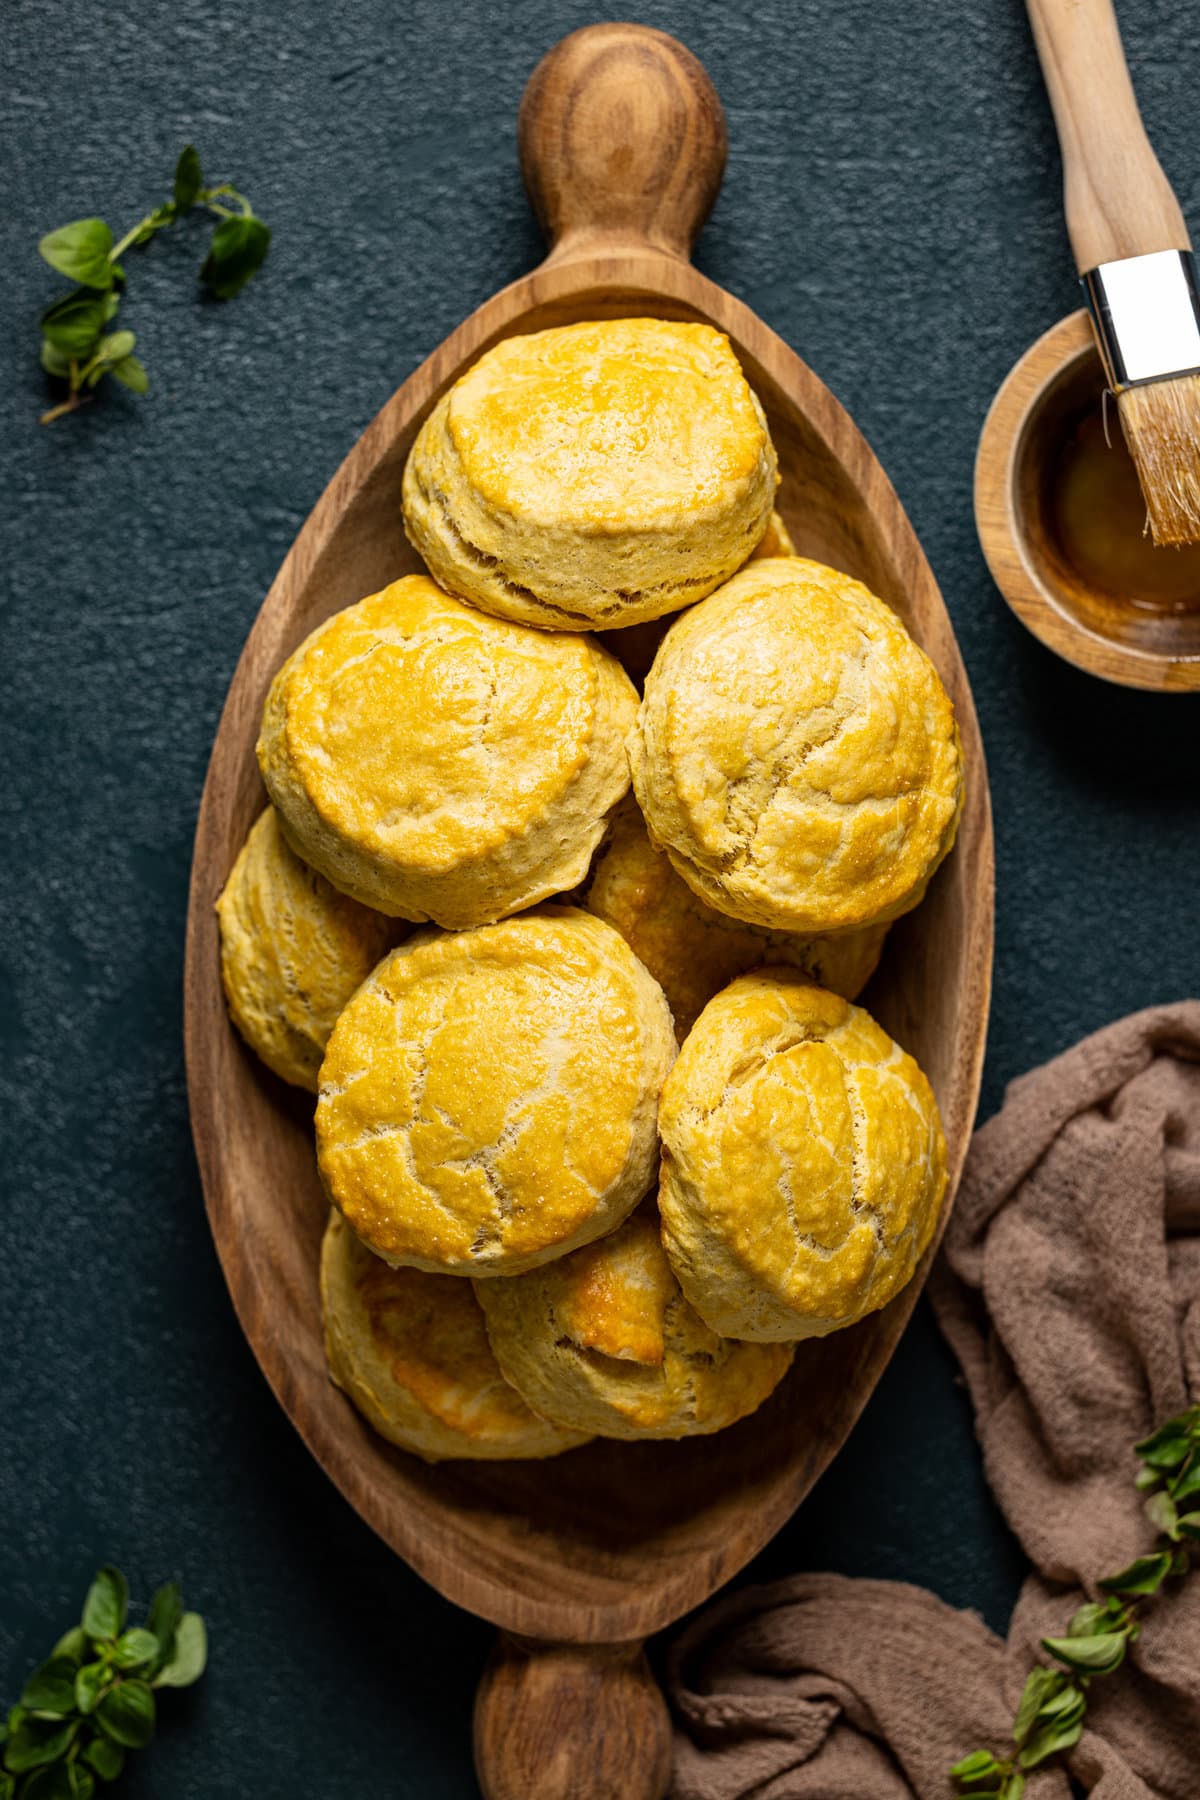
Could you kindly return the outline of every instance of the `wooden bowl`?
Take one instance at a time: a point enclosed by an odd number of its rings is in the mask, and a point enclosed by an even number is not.
[[[1078,453],[1080,433],[1104,431],[1105,379],[1087,313],[1080,310],[1046,332],[1015,365],[994,399],[980,438],[975,475],[975,513],[981,544],[995,581],[1012,609],[1034,635],[1064,659],[1111,682],[1157,691],[1190,692],[1200,688],[1200,549],[1153,550],[1143,538],[1134,473],[1123,444],[1114,403],[1107,408],[1115,476],[1127,465],[1125,484],[1107,482],[1091,499],[1097,534],[1117,525],[1106,547],[1101,536],[1087,557],[1065,531],[1059,502],[1064,472]],[[1139,578],[1154,564],[1176,579],[1174,595],[1139,586]]]
[[[508,1632],[479,1692],[476,1739],[481,1783],[490,1800],[662,1794],[669,1774],[666,1712],[641,1658],[641,1641],[704,1599],[746,1563],[790,1515],[845,1439],[902,1333],[922,1282],[856,1328],[801,1347],[792,1375],[760,1413],[719,1437],[673,1444],[598,1443],[546,1463],[426,1465],[377,1438],[326,1377],[318,1306],[317,1257],[327,1210],[313,1158],[310,1101],[276,1082],[242,1046],[223,1008],[214,902],[263,798],[253,750],[270,677],[297,643],[328,615],[419,565],[402,532],[399,480],[413,437],[435,401],[498,338],[582,319],[641,314],[710,321],[727,333],[766,410],[781,460],[784,516],[802,551],[854,573],[894,605],[935,662],[956,704],[967,764],[966,803],[957,845],[918,912],[895,926],[870,1004],[928,1072],[941,1105],[956,1182],[975,1113],[989,1001],[993,870],[989,797],[975,711],[954,636],[931,572],[890,483],[848,416],[809,369],[743,305],[688,266],[688,248],[717,191],[725,157],[724,117],[704,70],[675,40],[639,26],[607,25],[573,34],[543,60],[526,90],[519,130],[525,180],[554,245],[544,265],[479,308],[405,383],[364,433],[305,523],[262,607],[239,662],[218,730],[197,826],[186,949],[186,1037],[192,1123],[211,1225],[238,1315],[267,1379],[313,1454],[373,1528],[445,1596]]]

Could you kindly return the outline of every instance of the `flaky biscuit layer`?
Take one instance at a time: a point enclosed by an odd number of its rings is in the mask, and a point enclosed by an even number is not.
[[[421,932],[378,967],[337,1021],[322,1068],[316,1121],[319,1168],[332,1200],[369,1247],[392,1262],[459,1274],[504,1275],[539,1265],[615,1228],[644,1195],[655,1171],[657,1098],[676,1049],[666,998],[617,932],[582,910],[545,908],[459,935]]]
[[[707,905],[676,872],[666,854],[653,848],[634,798],[628,795],[613,817],[609,835],[597,859],[587,891],[587,908],[620,932],[666,994],[681,1042],[706,1004],[735,977],[770,962],[795,966],[821,985],[852,1000],[876,969],[888,927],[883,924],[824,937],[773,931],[739,921]]]
[[[741,976],[708,1004],[688,1037],[663,1091],[659,1122],[663,1148],[659,1197],[665,1248],[683,1291],[706,1323],[721,1335],[761,1341],[786,1341],[825,1335],[883,1306],[910,1280],[934,1231],[947,1185],[946,1149],[934,1095],[921,1069],[866,1012],[785,969]]]
[[[222,981],[232,1020],[249,1045],[272,1070],[288,1082],[314,1091],[325,1046],[339,1012],[398,935],[394,922],[341,893],[294,854],[283,835],[275,809],[268,807],[252,828],[218,900]]]
[[[565,1430],[536,1416],[504,1379],[489,1346],[483,1316],[468,1282],[412,1269],[395,1269],[369,1253],[335,1210],[331,1215],[322,1247],[320,1278],[326,1354],[331,1376],[375,1430],[390,1441],[433,1462],[453,1458],[481,1460],[545,1458],[586,1442],[586,1434]]]
[[[444,395],[422,427],[404,471],[403,501],[407,534],[439,581],[488,612],[547,628],[572,630],[629,624],[676,610],[712,591],[748,558],[767,528],[777,481],[777,461],[762,412],[724,335],[709,326],[642,318],[587,322],[508,339],[494,346]]]
[[[790,1367],[792,1346],[739,1343],[720,1338],[706,1326],[682,1294],[662,1248],[657,1216],[652,1206],[642,1208],[610,1235],[546,1266],[510,1280],[479,1282],[476,1289],[500,1370],[537,1412],[568,1428],[614,1438],[678,1438],[717,1432],[751,1413],[767,1398]]]
[[[330,618],[301,644],[274,678],[265,707],[257,752],[261,771],[288,838],[301,856],[344,892],[384,913],[456,929],[489,922],[575,886],[585,873],[609,812],[629,786],[623,743],[636,711],[637,695],[619,663],[590,636],[543,633],[482,615],[423,576],[410,576]]]
[[[652,836],[690,886],[716,909],[765,928],[818,933],[884,923],[915,907],[955,838],[963,791],[961,748],[953,708],[933,666],[889,607],[852,578],[806,559],[785,557],[754,562],[672,624],[651,667],[630,749],[634,789]]]

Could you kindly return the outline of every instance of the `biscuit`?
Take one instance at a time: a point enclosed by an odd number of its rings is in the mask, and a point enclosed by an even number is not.
[[[793,557],[798,553],[784,520],[777,510],[772,510],[766,533],[752,552],[749,561],[761,560],[784,556]]]
[[[719,911],[770,929],[817,933],[884,923],[915,907],[955,838],[963,791],[961,751],[953,707],[932,665],[888,606],[850,577],[803,558],[758,560],[672,624],[653,664],[629,748],[635,792],[654,841],[693,890]]]
[[[777,482],[777,461],[763,414],[724,335],[707,325],[638,318],[574,324],[502,341],[483,355],[440,400],[422,427],[404,470],[403,503],[407,535],[439,581],[489,613],[552,629],[576,630],[628,624],[674,611],[712,591],[745,561],[766,531]]]
[[[265,706],[257,753],[263,777],[292,847],[340,890],[383,913],[457,929],[490,922],[574,886],[582,879],[610,812],[629,786],[624,742],[636,711],[637,694],[616,660],[588,635],[543,633],[479,614],[423,576],[409,576],[330,618],[303,642],[275,676]]]
[[[605,631],[600,634],[603,645],[615,655],[640,690],[671,620],[665,616],[636,624]],[[795,554],[795,547],[779,512],[772,511],[765,535],[751,553],[748,562],[778,556]]]
[[[377,1433],[432,1463],[452,1457],[479,1460],[545,1458],[586,1442],[585,1434],[569,1431],[537,1417],[502,1376],[489,1345],[483,1317],[468,1282],[411,1269],[395,1269],[371,1255],[336,1212],[332,1212],[321,1249],[320,1284],[326,1355],[331,1377]]]
[[[478,1282],[476,1291],[486,1319],[490,1342],[502,1373],[537,1413],[567,1428],[611,1438],[678,1438],[716,1432],[754,1411],[776,1387],[792,1362],[792,1345],[730,1342],[711,1332],[684,1298],[663,1251],[653,1206],[641,1208],[613,1234],[514,1280]]]
[[[657,1160],[656,1113],[660,1087],[676,1051],[669,1009],[661,991],[616,931],[580,909],[548,908],[460,934],[420,933],[377,967],[338,1020],[322,1066],[316,1122],[319,1165],[329,1196],[369,1247],[391,1262],[456,1274],[507,1275],[538,1265],[606,1233],[622,1221],[648,1190]]]
[[[598,857],[587,894],[587,908],[618,930],[665,992],[681,1042],[708,1001],[738,975],[769,962],[794,966],[818,983],[849,999],[855,998],[877,967],[888,926],[876,925],[831,936],[811,936],[766,930],[734,919],[709,907],[676,873],[667,856],[651,845],[640,813],[630,795],[617,809],[606,841]]]
[[[220,929],[222,979],[230,1015],[240,1034],[266,1065],[285,1081],[315,1092],[325,1046],[341,1008],[396,939],[395,923],[341,893],[294,854],[283,835],[274,809],[268,807],[251,829],[216,905]]]
[[[784,969],[741,976],[709,1003],[692,1030],[664,1087],[659,1117],[663,1149],[659,1197],[664,1246],[683,1291],[707,1325],[724,1336],[767,1342],[826,1335],[885,1305],[911,1279],[936,1227],[947,1185],[946,1150],[934,1094],[919,1067],[865,1011]]]

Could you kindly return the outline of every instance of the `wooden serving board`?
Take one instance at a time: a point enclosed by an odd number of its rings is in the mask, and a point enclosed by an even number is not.
[[[641,1655],[641,1641],[703,1600],[745,1564],[786,1520],[842,1444],[894,1349],[919,1293],[920,1277],[886,1309],[851,1330],[801,1345],[792,1374],[759,1413],[719,1436],[673,1444],[598,1443],[545,1463],[426,1465],[375,1436],[325,1375],[316,1270],[326,1210],[313,1155],[310,1100],[273,1079],[239,1041],[222,1004],[214,902],[264,797],[253,753],[266,688],[283,659],[323,618],[419,566],[401,528],[400,473],[418,428],[443,391],[497,339],[583,319],[639,314],[707,321],[726,332],[768,416],[782,471],[781,510],[800,551],[855,574],[895,607],[936,664],[957,708],[968,773],[958,844],[918,910],[894,927],[866,1003],[931,1076],[950,1146],[951,1196],[970,1140],[984,1050],[992,950],[993,848],[984,758],[968,681],[936,583],[888,479],[847,414],[806,365],[746,307],[690,268],[687,251],[720,186],[725,156],[725,119],[703,68],[674,39],[642,27],[606,24],[567,37],[534,72],[521,107],[520,148],[527,187],[553,244],[545,263],[476,311],[397,391],[346,458],[294,543],[244,647],[220,722],[199,814],[190,899],[186,969],[186,1045],[192,1123],[211,1226],[239,1318],[267,1379],[314,1455],[370,1525],[446,1597],[505,1629],[476,1705],[476,1761],[488,1800],[651,1800],[665,1791],[669,1770],[668,1718]]]

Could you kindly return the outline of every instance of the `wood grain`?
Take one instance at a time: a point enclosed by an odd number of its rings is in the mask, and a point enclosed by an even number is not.
[[[706,73],[692,53],[667,34],[640,26],[617,23],[588,27],[565,38],[541,60],[527,86],[519,113],[518,140],[522,171],[530,199],[551,243],[550,259],[650,247],[685,258],[718,193],[728,153],[724,110]]]
[[[503,1634],[481,1681],[475,1709],[474,1738],[476,1767],[488,1800],[660,1800],[668,1789],[671,1761],[671,1727],[667,1709],[639,1642],[611,1645],[538,1644]],[[587,1721],[585,1746],[580,1745],[580,1718]]]
[[[1084,408],[1101,406],[1105,382],[1087,313],[1080,310],[1045,333],[1016,365],[996,396],[981,434],[975,470],[975,513],[981,544],[993,576],[1008,604],[1036,637],[1069,662],[1113,683],[1156,691],[1193,692],[1200,687],[1200,610],[1159,610],[1129,602],[1085,584],[1062,551],[1049,506],[1053,458]],[[1114,407],[1112,429],[1118,431]]]
[[[590,1766],[589,1709],[597,1682],[630,1731],[651,1731],[628,1647],[680,1616],[738,1571],[786,1520],[844,1441],[896,1345],[929,1267],[886,1309],[849,1331],[801,1346],[792,1374],[760,1412],[717,1438],[672,1444],[597,1443],[544,1464],[423,1464],[378,1439],[325,1377],[315,1272],[325,1212],[311,1145],[311,1103],[264,1072],[230,1027],[222,1004],[214,902],[263,797],[253,754],[260,712],[270,677],[298,642],[328,615],[419,565],[402,532],[401,468],[421,422],[452,380],[501,337],[585,319],[646,314],[710,322],[726,332],[767,412],[783,475],[780,506],[800,550],[855,574],[895,606],[937,666],[958,709],[968,776],[959,840],[919,910],[896,926],[867,1004],[926,1068],[940,1102],[950,1150],[951,1196],[966,1153],[978,1095],[990,990],[993,890],[992,834],[984,757],[966,674],[933,576],[888,479],[847,414],[803,362],[745,306],[692,270],[682,254],[719,174],[719,105],[695,59],[657,32],[606,27],[568,39],[561,53],[579,66],[562,130],[549,131],[538,106],[564,107],[562,68],[544,62],[522,115],[525,175],[557,242],[544,265],[482,306],[405,382],[359,439],[298,535],[246,641],[222,715],[199,814],[191,888],[185,977],[186,1042],[192,1123],[211,1225],[238,1316],[266,1376],[310,1449],[366,1521],[449,1599],[524,1637],[563,1645],[626,1645],[616,1664],[562,1655],[544,1671],[499,1663],[480,1696],[481,1781],[490,1800],[512,1793],[513,1770],[527,1769],[547,1713],[575,1721],[566,1773]],[[514,1694],[528,1723],[519,1743],[503,1741],[496,1717]],[[664,158],[651,122],[682,107],[686,114]],[[612,158],[611,203],[606,168],[588,160],[592,135],[628,156]],[[555,1786],[547,1772],[537,1796],[600,1794],[598,1786]],[[611,98],[600,110],[587,83],[602,79]]]
[[[1112,0],[1026,0],[1060,141],[1064,176],[1064,211],[1079,274],[1107,261],[1169,249],[1191,248],[1182,212],[1147,137],[1129,75]]]

